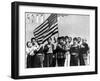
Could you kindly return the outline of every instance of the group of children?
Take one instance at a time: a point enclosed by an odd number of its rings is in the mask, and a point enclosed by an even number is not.
[[[67,66],[65,67],[72,66],[80,66],[90,64],[88,63],[89,59],[89,47],[86,41],[86,39],[82,39],[81,37],[74,37],[73,39],[70,37],[66,36],[64,37],[63,35],[62,37],[58,37],[57,39],[55,38],[54,37],[54,42],[52,42],[53,39],[51,38],[48,39],[46,44],[39,44],[37,40],[35,38],[31,38],[31,41],[28,41],[26,47],[26,64],[27,68],[45,67],[62,67]]]

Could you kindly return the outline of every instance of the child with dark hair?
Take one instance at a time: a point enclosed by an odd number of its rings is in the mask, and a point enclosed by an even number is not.
[[[81,37],[78,37],[78,44],[82,43],[81,42]]]
[[[69,39],[69,43],[73,42],[72,41],[72,37],[68,37]]]
[[[65,49],[66,51],[65,56],[66,54],[65,66],[68,66],[66,67],[70,66],[70,48],[71,46],[69,42],[69,37],[67,36],[65,36]]]
[[[84,58],[83,59],[82,48],[83,50],[82,46],[82,42],[80,41],[82,41],[81,37],[78,37],[78,44],[80,48],[79,51],[79,64],[81,65],[85,65]]]
[[[80,61],[80,65],[86,65],[87,63],[86,64],[87,60],[87,59],[89,48],[88,44],[87,44],[85,39],[82,39],[82,43],[80,47],[80,54],[81,56]]]
[[[30,64],[30,67],[29,68],[36,68],[36,67],[42,67],[42,64],[41,64],[42,62],[41,62],[41,57],[42,55],[39,55],[43,53],[40,50],[42,50],[39,44],[37,43],[36,39],[33,37],[33,38],[31,38],[31,42],[28,42],[27,45],[29,45],[31,43],[31,48],[28,47],[29,53],[32,53],[30,55],[31,58],[30,58],[30,62],[28,62]],[[30,51],[29,49],[31,49]],[[29,44],[28,44],[29,43]],[[28,65],[28,64],[27,64]]]
[[[32,66],[32,58],[34,54],[32,46],[32,44],[29,40],[26,44],[26,51],[27,63],[27,68],[31,68]]]
[[[58,38],[54,37],[54,42],[53,43],[54,47],[53,54],[52,63],[52,67],[56,67],[57,63],[56,65],[57,57],[57,53],[56,49],[57,45],[57,39]]]
[[[50,37],[47,41],[47,43],[44,47],[44,56],[45,54],[44,59],[44,67],[52,67],[53,56],[54,46],[52,43],[52,39]]]
[[[79,49],[78,40],[75,36],[75,38],[73,38],[73,45],[71,45],[70,51],[71,57],[70,62],[70,66],[78,66],[79,53]]]
[[[58,39],[58,43],[56,48],[57,54],[57,62],[58,66],[64,66],[65,60],[65,51],[66,53],[64,42],[64,38],[63,37],[59,37]]]
[[[34,37],[30,39],[32,40],[31,41],[31,42],[33,46],[36,42],[36,39]]]

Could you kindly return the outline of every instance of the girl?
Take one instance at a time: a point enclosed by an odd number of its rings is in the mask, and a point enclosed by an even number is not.
[[[34,54],[32,46],[32,44],[29,40],[26,45],[26,52],[27,64],[27,68],[31,68],[32,66],[32,58]]]
[[[73,45],[71,45],[70,51],[71,57],[70,62],[70,66],[78,66],[79,54],[79,50],[78,39],[75,37],[73,40]]]

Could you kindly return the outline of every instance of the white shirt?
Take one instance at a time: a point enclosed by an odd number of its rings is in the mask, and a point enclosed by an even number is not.
[[[47,44],[48,48],[49,48],[47,53],[53,53],[52,44],[48,45]]]
[[[30,48],[26,47],[26,53],[30,55],[34,55],[34,53],[33,46]]]

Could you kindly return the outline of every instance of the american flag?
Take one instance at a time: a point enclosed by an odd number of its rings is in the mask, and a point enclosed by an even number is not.
[[[58,34],[58,27],[57,18],[57,14],[51,14],[41,25],[34,29],[33,33],[35,38],[36,38],[37,42],[41,44],[42,43],[46,42],[46,40],[56,34]]]

